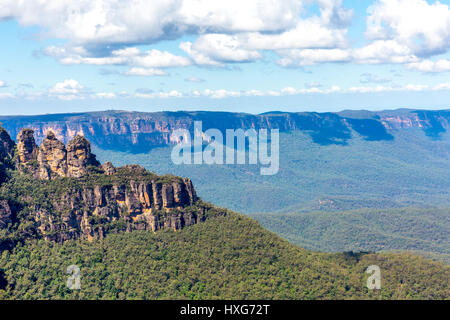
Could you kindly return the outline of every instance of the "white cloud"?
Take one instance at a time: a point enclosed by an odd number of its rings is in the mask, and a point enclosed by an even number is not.
[[[196,50],[191,46],[193,46],[192,42],[181,42],[179,46],[182,50],[186,52],[194,62],[194,63],[198,65],[213,66],[223,67],[225,65],[209,57],[205,54]]]
[[[210,0],[156,0],[152,1],[138,0],[131,2],[127,2],[119,0],[79,1],[63,0],[29,0],[25,1],[9,0],[3,0],[0,9],[0,18],[14,18],[24,25],[37,25],[45,28],[49,36],[58,38],[69,39],[74,43],[84,44],[93,43],[115,44],[148,43],[156,40],[176,37],[188,32],[204,33],[267,32],[276,32],[293,27],[299,19],[306,0],[285,0],[281,2],[270,0],[230,0],[226,1]]]
[[[303,5],[307,1],[291,0],[280,1],[266,0],[248,0],[244,1],[238,0],[219,1],[205,0],[184,0],[181,5],[178,14],[180,21],[187,25],[196,27],[207,32],[224,32],[228,33],[233,32],[264,31],[277,31],[292,27],[299,18]]]
[[[244,48],[237,36],[233,36],[222,34],[209,34],[198,37],[194,43],[188,42],[183,43],[179,46],[198,64],[215,65],[223,65],[223,62],[247,62],[261,58],[263,56],[257,51]]]
[[[251,33],[241,35],[240,39],[242,43],[245,43],[248,48],[256,50],[274,50],[296,48],[332,48],[337,47],[339,48],[347,46],[346,29],[339,29],[333,28],[326,24],[318,17],[314,17],[297,22],[299,23],[296,26],[279,34],[273,34]]]
[[[186,78],[185,81],[187,82],[196,83],[200,83],[205,82],[205,80],[197,77],[188,77],[190,78]]]
[[[73,79],[67,79],[57,83],[51,88],[50,88],[48,92],[50,97],[55,97],[62,100],[67,100],[84,99],[87,91],[79,82]]]
[[[409,69],[413,69],[424,72],[443,72],[450,71],[450,60],[442,59],[436,61],[427,60],[423,60],[419,62],[413,63],[408,64],[407,66]]]
[[[92,95],[93,98],[110,99],[116,98],[117,96],[117,95],[113,93],[102,92],[100,93],[96,93]]]
[[[298,90],[292,87],[285,87],[287,88],[283,88],[281,91],[282,94],[297,94],[298,92]]]
[[[242,93],[238,91],[233,91],[222,89],[218,89],[220,90],[213,90],[215,91],[209,90],[205,90],[204,95],[208,96],[214,99],[221,99],[229,97],[238,97],[242,96]]]
[[[347,32],[346,28],[350,20],[352,12],[343,8],[340,0],[319,0],[318,2],[321,8],[321,16],[314,15],[308,18],[300,19],[296,20],[296,23],[289,28],[283,29],[279,32],[266,33],[260,32],[244,32],[233,34],[226,34],[212,33],[199,36],[194,42],[185,42],[180,44],[180,48],[184,50],[197,64],[203,65],[222,66],[226,63],[233,62],[244,62],[253,61],[262,58],[261,50],[278,50],[297,49],[323,49],[344,48],[348,45],[346,37]]]
[[[127,75],[146,76],[164,76],[168,75],[167,73],[159,69],[151,68],[132,68],[124,73]]]
[[[49,92],[51,93],[62,94],[74,94],[79,93],[85,88],[81,85],[80,85],[78,81],[72,79],[68,79],[61,82],[56,83],[54,87],[50,88]]]
[[[436,85],[434,88],[434,90],[450,90],[450,83],[441,83],[443,84]]]
[[[317,63],[334,62],[345,62],[349,61],[351,56],[349,50],[335,49],[306,49],[302,50],[294,49],[289,50],[282,50],[276,51],[282,58],[276,62],[282,66],[303,66],[312,65]]]
[[[352,49],[340,49],[336,48],[332,49],[295,49],[279,50],[275,51],[282,57],[276,62],[284,67],[300,66],[305,66],[323,63],[350,62],[360,64],[412,64],[420,61],[420,59],[412,53],[408,47],[401,45],[395,41],[391,40],[377,40],[360,48]]]
[[[381,85],[371,86],[355,86],[347,88],[343,88],[337,85],[333,85],[327,88],[323,88],[320,84],[313,86],[307,84],[304,88],[286,87],[279,90],[269,90],[267,91],[255,89],[235,91],[237,90],[218,89],[192,90],[194,91],[184,93],[177,90],[163,91],[154,92],[150,90],[140,90],[133,94],[125,92],[92,92],[81,85],[75,80],[69,79],[57,84],[46,92],[40,92],[29,94],[14,95],[9,93],[0,93],[0,99],[7,99],[22,98],[34,100],[49,97],[67,101],[79,99],[114,99],[127,98],[150,99],[166,99],[189,98],[196,98],[201,97],[215,99],[235,98],[244,97],[274,97],[296,95],[321,94],[321,95],[332,94],[363,94],[374,93],[397,92],[417,92],[450,90],[450,83],[444,83],[433,85],[416,84],[396,85],[385,86]]]
[[[68,79],[57,83],[49,89],[47,93],[40,92],[31,94],[24,94],[24,98],[30,98],[34,99],[42,97],[46,97],[55,98],[68,101],[72,100],[92,98],[93,99],[113,99],[119,97],[115,93],[109,92],[93,92],[82,85],[77,81],[73,79]]]
[[[349,89],[344,91],[344,92],[355,93],[377,93],[382,92],[405,91],[423,91],[432,89],[427,85],[409,84],[402,86],[383,86],[381,85],[369,87],[370,86],[360,86],[350,87]]]
[[[153,68],[155,67],[158,68],[172,67],[187,66],[191,64],[191,61],[185,57],[177,56],[166,51],[161,51],[155,49],[148,51],[141,55],[133,55],[131,65],[142,66],[142,67]]]
[[[425,91],[450,90],[450,83],[445,83],[434,86],[415,84],[384,86],[380,85],[374,86],[355,86],[348,88],[341,88],[340,86],[334,85],[328,88],[310,87],[303,88],[285,87],[278,91],[277,90],[263,91],[254,89],[254,90],[239,91],[227,90],[223,89],[215,90],[207,89],[201,92],[197,90],[191,92],[190,96],[200,97],[199,96],[209,97],[215,99],[221,99],[233,97],[252,96],[280,96],[314,94],[331,94],[336,93],[347,94],[362,93],[360,94],[369,93],[396,92],[407,91]]]
[[[411,51],[409,47],[402,45],[397,42],[393,40],[377,40],[361,48],[355,49],[352,54],[354,60],[358,63],[376,64],[383,63],[391,63],[398,64],[415,62],[419,60]]]
[[[168,75],[166,68],[181,67],[194,65],[218,67],[224,67],[228,64],[250,62],[269,56],[265,51],[273,51],[281,57],[275,62],[284,67],[300,67],[323,63],[402,64],[412,70],[427,72],[444,72],[450,70],[450,60],[443,59],[435,61],[431,57],[450,51],[450,9],[448,5],[435,0],[375,0],[368,10],[366,35],[369,42],[359,48],[351,47],[347,34],[353,12],[344,7],[341,0],[227,0],[162,0],[125,2],[120,0],[77,1],[63,0],[29,0],[25,1],[2,0],[0,6],[0,20],[10,18],[17,20],[21,25],[41,27],[42,36],[67,40],[63,47],[52,46],[45,49],[46,54],[55,58],[62,64],[119,65],[129,67],[125,75],[155,76]],[[156,49],[141,51],[138,45],[152,45],[162,40],[175,40],[185,35],[193,36],[193,40],[181,42],[178,47],[184,51],[184,56]],[[307,10],[310,4],[317,5],[318,11],[312,12]]]
[[[4,81],[0,80],[0,88],[3,87],[7,86],[6,85],[6,83]]]
[[[139,93],[139,92],[134,94],[134,97],[139,98],[149,99],[160,98],[180,98],[184,96],[182,93],[176,90],[172,90],[168,92],[159,91],[161,92],[147,93]]]
[[[444,59],[435,62],[422,58],[444,53],[450,51],[450,11],[449,6],[439,2],[429,3],[423,0],[379,0],[368,9],[367,26],[366,36],[372,41],[360,48],[346,48],[346,30],[341,31],[337,28],[330,28],[330,23],[312,24],[303,31],[299,26],[296,31],[290,29],[283,35],[254,36],[253,41],[264,47],[266,38],[274,38],[278,40],[267,45],[273,49],[282,47],[282,43],[288,49],[275,51],[282,57],[276,62],[285,67],[313,65],[317,63],[336,62],[349,62],[361,64],[404,64],[410,69],[428,72],[444,72],[450,70],[449,61]],[[316,47],[301,50],[295,42],[289,41],[288,34],[299,35],[303,33],[316,39]],[[318,1],[322,3],[321,12],[321,19],[344,21],[349,20],[345,16],[350,14],[344,10],[341,14],[333,15],[340,18],[331,18],[333,10],[327,9],[326,0]],[[323,39],[323,46],[321,49],[319,39]],[[308,36],[299,38],[308,40]],[[332,42],[333,37],[339,41]],[[308,44],[307,40],[302,44]],[[310,23],[315,20],[311,19]]]
[[[369,14],[367,20],[368,26],[366,34],[370,38],[384,40],[392,40],[398,43],[399,45],[408,47],[411,53],[418,55],[432,55],[445,52],[450,49],[450,11],[449,6],[438,1],[430,3],[424,0],[378,0],[374,5],[369,8]]]
[[[346,35],[352,12],[344,8],[341,0],[286,0],[282,1],[266,0],[231,0],[227,1],[205,0],[173,0],[147,1],[141,0],[125,3],[119,0],[79,1],[60,0],[56,3],[49,0],[39,0],[20,1],[4,0],[0,13],[0,17],[17,19],[22,25],[35,25],[43,27],[47,36],[69,40],[64,48],[49,47],[45,50],[46,54],[56,57],[63,64],[121,65],[143,68],[158,68],[186,66],[194,63],[199,65],[222,66],[226,64],[252,61],[262,58],[261,50],[342,48],[347,46]],[[156,50],[142,52],[129,45],[150,44],[163,39],[174,39],[185,34],[196,34],[200,36],[194,41],[181,43],[180,48],[184,50],[191,59]],[[319,4],[320,14],[304,17],[305,5]],[[112,49],[118,47],[126,48],[118,50]]]
[[[0,93],[0,99],[12,99],[16,97],[13,94],[9,93]]]
[[[125,74],[133,74],[150,76],[155,75],[167,75],[164,71],[158,70],[155,68],[163,68],[187,66],[192,64],[191,60],[185,57],[175,55],[167,51],[162,51],[154,49],[142,52],[136,47],[130,47],[112,51],[110,56],[102,57],[91,57],[83,48],[77,47],[60,48],[52,46],[45,49],[45,53],[58,59],[62,64],[80,64],[103,65],[125,65],[133,67]]]

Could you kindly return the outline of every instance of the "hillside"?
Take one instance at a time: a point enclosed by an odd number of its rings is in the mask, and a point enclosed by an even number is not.
[[[442,299],[450,297],[448,278],[449,267],[407,254],[367,254],[361,255],[316,253],[299,248],[260,227],[255,221],[238,214],[228,213],[178,231],[165,230],[154,233],[147,231],[137,231],[108,235],[101,241],[97,240],[90,242],[74,240],[58,243],[34,240],[15,248],[10,252],[4,250],[0,256],[0,274],[4,284],[0,291],[0,297],[20,299],[72,299],[299,299]],[[366,286],[366,268],[373,263],[381,267],[382,289],[369,291]],[[71,263],[81,267],[81,290],[70,291],[65,285],[67,278],[66,269]]]
[[[450,223],[449,209],[407,207],[403,208],[381,209],[369,208],[328,212],[324,211],[281,213],[253,214],[251,216],[260,222],[262,226],[277,233],[291,242],[307,249],[330,252],[349,251],[387,251],[406,250],[435,259],[441,260],[450,266],[450,241],[449,237]]]
[[[256,221],[225,209],[220,209],[202,201],[197,197],[190,180],[172,176],[160,176],[133,165],[117,168],[108,163],[100,164],[90,150],[89,141],[77,136],[65,146],[49,133],[39,147],[34,141],[32,131],[25,129],[20,132],[17,145],[10,139],[5,130],[0,129],[1,182],[0,191],[0,299],[350,299],[449,299],[448,266],[408,254],[380,254],[358,253],[324,254],[300,249],[261,227]],[[382,269],[382,290],[367,290],[365,269],[374,263]],[[66,287],[67,269],[71,265],[77,265],[81,271],[81,290],[71,290]]]

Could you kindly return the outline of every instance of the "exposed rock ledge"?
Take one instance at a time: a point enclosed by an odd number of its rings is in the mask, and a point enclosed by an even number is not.
[[[135,230],[158,230],[168,228],[176,230],[205,220],[210,207],[199,202],[191,179],[172,176],[158,176],[137,165],[132,165],[116,168],[109,162],[102,165],[97,161],[95,155],[91,153],[90,143],[83,136],[77,136],[65,146],[50,131],[39,147],[35,142],[32,129],[22,129],[17,137],[17,146],[5,131],[0,129],[0,153],[13,164],[11,170],[24,177],[32,175],[32,180],[41,193],[45,193],[44,200],[36,200],[33,194],[36,190],[30,190],[30,194],[23,194],[13,201],[23,203],[16,211],[28,212],[28,218],[32,223],[36,233],[48,240],[57,241],[80,238],[86,239],[101,238],[106,233],[118,230],[128,231]],[[8,199],[0,199],[0,228],[7,228],[16,215],[8,204]]]

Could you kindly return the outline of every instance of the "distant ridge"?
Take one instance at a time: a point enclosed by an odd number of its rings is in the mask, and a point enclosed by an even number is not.
[[[390,131],[409,128],[421,128],[430,138],[437,139],[448,130],[450,121],[450,110],[435,111],[401,109],[383,111],[357,111],[345,110],[337,113],[301,112],[296,113],[276,111],[263,113],[258,115],[243,113],[198,111],[181,111],[141,112],[113,110],[79,113],[68,113],[27,116],[0,116],[0,121],[14,138],[22,128],[30,128],[34,130],[36,140],[39,144],[45,137],[48,131],[53,131],[58,138],[66,143],[78,134],[83,135],[95,145],[107,150],[114,150],[119,144],[121,149],[133,152],[146,152],[152,148],[171,144],[170,135],[173,129],[186,128],[193,131],[194,121],[202,121],[204,129],[215,128],[220,130],[241,128],[243,129],[258,128],[278,129],[282,132],[299,130],[309,134],[315,143],[326,145],[333,144],[346,144],[352,137],[354,131],[368,141],[389,140],[394,139]]]

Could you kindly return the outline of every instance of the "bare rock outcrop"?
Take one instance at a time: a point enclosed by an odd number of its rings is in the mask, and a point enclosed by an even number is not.
[[[80,177],[85,175],[87,171],[87,166],[100,166],[100,163],[96,159],[95,155],[91,153],[91,147],[89,141],[82,136],[78,135],[72,140],[68,142],[67,149],[67,172],[68,176],[73,177]]]
[[[6,131],[0,128],[0,154],[11,159],[16,158],[15,167],[21,172],[31,173],[36,179],[50,180],[45,183],[35,184],[46,194],[45,198],[34,199],[33,192],[19,195],[21,201],[26,204],[19,210],[25,210],[35,223],[31,234],[37,234],[48,240],[61,242],[66,240],[80,238],[89,240],[103,237],[106,233],[118,231],[149,230],[155,231],[168,228],[178,230],[206,219],[204,207],[198,207],[199,203],[191,180],[170,175],[159,176],[138,165],[131,165],[115,168],[110,161],[101,165],[91,151],[90,143],[82,136],[77,136],[65,146],[52,131],[48,131],[40,146],[35,143],[32,129],[22,129],[17,138],[17,148]],[[14,211],[7,200],[0,200],[0,228],[6,228],[12,220]],[[54,181],[61,177],[75,178],[66,184]],[[14,170],[12,163],[9,169]]]
[[[149,230],[156,231],[162,229],[169,229],[178,230],[205,220],[205,215],[203,211],[184,210],[188,207],[195,204],[197,199],[194,192],[194,198],[188,186],[193,186],[189,179],[178,179],[178,181],[170,182],[140,182],[131,180],[128,184],[116,184],[78,189],[67,192],[54,199],[51,204],[52,210],[36,208],[33,215],[41,234],[48,240],[61,241],[77,238],[90,239],[102,237],[107,231],[106,226],[122,221],[124,231],[141,230]],[[174,196],[173,190],[177,190],[177,197]],[[51,212],[60,212],[57,217]]]
[[[100,167],[100,163],[96,159],[95,155],[91,153],[90,143],[83,136],[77,136],[68,143],[67,148],[61,140],[60,142],[52,131],[48,131],[45,138],[42,143],[38,148],[33,135],[33,130],[29,129],[22,129],[17,137],[17,149],[16,166],[22,171],[27,171],[32,173],[35,177],[49,180],[58,177],[73,177],[78,178],[86,175],[89,166],[93,166]],[[113,171],[109,166],[108,168],[109,172]]]
[[[37,159],[38,150],[38,146],[36,145],[35,140],[33,134],[33,130],[29,129],[22,129],[19,133],[17,137],[17,153],[18,151],[17,159],[18,163],[25,164],[33,160]]]
[[[67,176],[67,151],[64,144],[58,140],[52,131],[49,131],[46,137],[43,141],[39,149],[38,155],[39,171],[39,177],[43,179],[51,179],[59,176],[63,177]]]
[[[104,171],[106,175],[113,175],[116,171],[115,167],[114,166],[111,162],[107,161],[109,162],[105,162],[101,167],[103,171]]]
[[[8,133],[4,128],[0,127],[0,156],[1,158],[5,158],[12,159],[14,155],[15,144]]]

